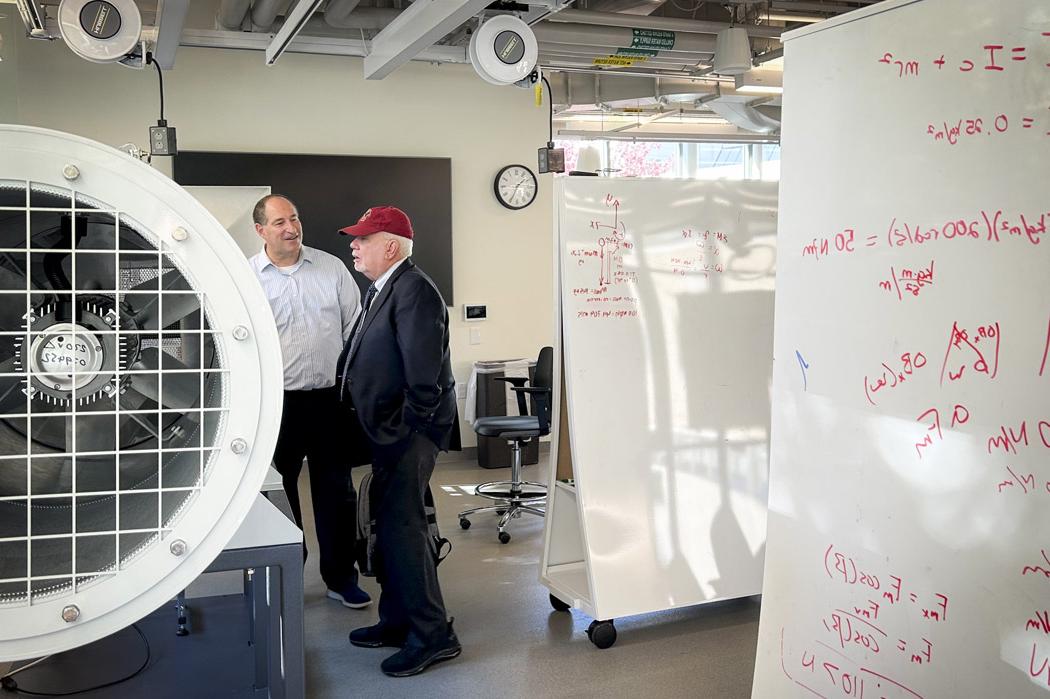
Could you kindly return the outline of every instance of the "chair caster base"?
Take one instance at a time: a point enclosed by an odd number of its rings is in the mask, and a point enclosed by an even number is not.
[[[604,620],[606,621],[593,620],[587,630],[588,637],[595,646],[600,649],[606,649],[612,646],[616,642],[617,634],[613,620]]]
[[[470,520],[466,519],[464,516],[459,519],[459,524],[462,529],[466,530],[470,528],[471,524]]]
[[[507,532],[503,531],[498,533],[498,538],[501,544],[505,544],[509,543],[511,539],[511,535]]]
[[[550,594],[549,597],[550,603],[552,607],[555,611],[561,612],[568,611],[572,606],[564,602],[553,594]]]

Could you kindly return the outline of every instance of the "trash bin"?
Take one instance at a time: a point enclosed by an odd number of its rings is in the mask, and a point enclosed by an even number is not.
[[[468,422],[473,423],[474,419],[481,417],[512,415],[519,415],[516,395],[506,382],[496,380],[503,377],[528,376],[531,384],[535,371],[535,359],[511,359],[513,360],[479,361],[474,364],[468,388],[466,416]],[[477,435],[478,445],[478,464],[484,468],[508,468],[511,464],[511,450],[507,440]],[[539,440],[534,438],[523,447],[523,465],[538,464]],[[535,414],[535,406],[530,396],[527,401],[530,414]]]

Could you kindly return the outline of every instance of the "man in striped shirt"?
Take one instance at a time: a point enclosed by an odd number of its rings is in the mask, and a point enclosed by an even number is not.
[[[354,541],[356,533],[356,496],[351,479],[351,452],[360,451],[360,445],[346,444],[346,413],[335,386],[336,362],[360,309],[360,292],[344,263],[338,257],[302,244],[302,225],[295,205],[284,195],[267,195],[256,204],[253,213],[256,230],[265,247],[250,260],[270,303],[280,338],[284,368],[284,407],[273,464],[281,476],[297,525],[302,529],[302,517],[297,484],[304,456],[308,464],[312,502],[320,556],[320,573],[328,588],[327,596],[351,608],[368,607],[372,598],[358,586],[358,572],[354,567]]]

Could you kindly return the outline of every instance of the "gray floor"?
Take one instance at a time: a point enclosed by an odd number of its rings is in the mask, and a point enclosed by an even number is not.
[[[462,531],[456,514],[477,501],[466,492],[479,481],[506,478],[510,470],[483,470],[474,463],[448,454],[437,466],[432,483],[443,535],[452,540],[455,550],[439,569],[445,602],[465,651],[459,658],[437,665],[415,678],[391,679],[380,673],[379,664],[391,649],[360,649],[348,645],[347,635],[350,629],[376,622],[375,606],[359,611],[346,609],[325,597],[315,555],[307,563],[305,600],[307,696],[313,699],[333,697],[545,697],[642,696],[675,697],[749,697],[757,639],[759,605],[753,598],[617,620],[618,640],[612,648],[600,651],[587,640],[585,631],[591,619],[578,612],[556,613],[550,607],[547,590],[538,580],[544,522],[526,515],[511,524],[512,542],[502,546],[495,537],[495,515],[477,517],[471,529]],[[543,480],[547,460],[544,454],[539,465],[526,467],[529,480]],[[378,588],[373,579],[364,579],[362,586],[377,598]]]

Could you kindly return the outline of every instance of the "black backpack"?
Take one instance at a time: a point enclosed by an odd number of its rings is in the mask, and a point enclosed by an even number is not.
[[[359,488],[357,515],[356,558],[360,574],[374,578],[376,574],[373,564],[376,536],[374,532],[375,520],[370,515],[370,488],[373,475],[370,471],[364,475]],[[451,542],[440,535],[436,515],[436,509],[429,483],[424,493],[424,507],[429,535],[428,542],[437,567],[448,556],[452,548]]]

